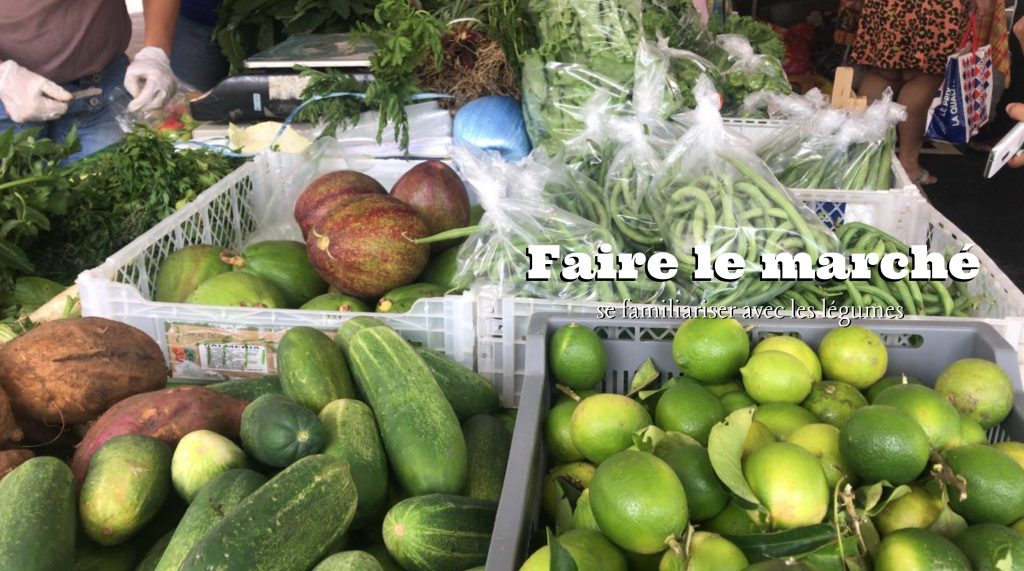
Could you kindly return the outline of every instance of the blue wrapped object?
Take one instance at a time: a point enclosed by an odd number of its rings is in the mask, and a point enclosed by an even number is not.
[[[456,145],[474,147],[485,150],[498,151],[504,160],[515,162],[527,156],[531,148],[520,103],[511,97],[503,96],[487,96],[472,101],[461,107],[454,118],[453,137]]]

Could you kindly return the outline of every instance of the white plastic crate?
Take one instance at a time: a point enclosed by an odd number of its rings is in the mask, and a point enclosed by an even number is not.
[[[595,315],[598,307],[615,304],[592,302],[563,302],[551,300],[497,296],[483,288],[475,292],[476,299],[477,371],[494,383],[505,406],[518,406],[526,367],[526,335],[530,317],[541,312]],[[896,193],[881,193],[849,191],[794,191],[797,196],[814,209],[841,215],[839,222],[864,222],[877,227],[909,243],[928,245],[930,250],[952,254],[970,239],[923,198]],[[979,321],[989,323],[1024,356],[1024,295],[980,248],[970,250],[980,258],[982,269],[978,278],[967,283],[971,295],[984,295],[990,302],[979,309]],[[912,316],[916,320],[947,320],[951,318]],[[1020,359],[1024,371],[1024,357]]]
[[[274,372],[272,356],[276,338],[290,327],[309,326],[333,333],[345,320],[361,314],[298,310],[242,308],[155,302],[151,300],[157,269],[168,254],[187,245],[205,243],[237,249],[254,239],[287,238],[294,229],[287,225],[268,233],[260,225],[261,218],[271,212],[277,217],[291,222],[291,208],[280,208],[281,193],[286,192],[284,174],[299,161],[293,156],[267,155],[245,164],[206,191],[189,205],[165,219],[94,269],[81,273],[78,280],[83,315],[103,317],[127,323],[147,333],[158,342],[172,364],[184,357],[176,350],[173,356],[168,341],[169,330],[178,338],[182,329],[188,329],[190,339],[202,334],[202,326],[209,326],[214,330],[202,347],[202,356],[188,355],[190,360],[174,371],[177,376],[234,376],[224,370],[237,370],[239,375]],[[474,301],[469,295],[419,300],[407,314],[373,314],[396,328],[405,338],[443,352],[467,366],[474,365]],[[360,168],[387,187],[395,181],[397,160],[362,162]],[[252,346],[238,341],[239,337],[260,338]],[[216,358],[218,366],[202,364],[202,359]],[[344,165],[332,159],[329,168],[340,168]],[[187,364],[198,358],[200,367]]]

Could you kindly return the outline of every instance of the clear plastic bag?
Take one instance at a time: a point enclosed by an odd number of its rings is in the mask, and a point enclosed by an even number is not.
[[[722,87],[725,97],[725,110],[738,110],[748,95],[761,91],[785,94],[792,93],[792,88],[778,59],[772,56],[756,54],[748,39],[738,34],[721,34],[716,37],[716,43],[728,56],[728,66],[723,73]]]
[[[681,275],[690,276],[696,269],[695,247],[708,248],[709,262],[726,253],[737,253],[744,261],[744,273],[736,281],[693,281],[688,288],[700,303],[712,305],[758,305],[791,288],[795,281],[761,281],[761,254],[806,252],[814,261],[821,253],[835,251],[838,241],[811,210],[801,204],[775,178],[754,153],[745,139],[730,134],[725,128],[719,109],[719,96],[708,79],[698,81],[696,109],[681,118],[690,127],[664,160],[662,172],[652,185],[649,196],[669,252],[678,258]]]
[[[777,137],[764,140],[757,152],[782,183],[792,188],[854,190],[888,190],[892,185],[892,161],[895,138],[895,125],[906,117],[905,108],[891,101],[891,91],[887,91],[885,95],[864,111],[823,108],[797,122],[795,127]]]
[[[798,120],[807,118],[826,108],[829,103],[828,98],[817,88],[813,88],[803,94],[792,93],[788,94],[781,94],[765,91],[754,92],[746,96],[740,109],[740,115],[744,117],[755,117],[779,120]]]
[[[657,302],[675,296],[675,285],[650,281],[641,270],[639,280],[633,282],[623,281],[585,280],[565,281],[559,278],[561,267],[558,263],[553,265],[549,279],[541,281],[526,280],[530,264],[525,249],[531,245],[559,245],[563,256],[573,252],[592,259],[604,247],[613,255],[620,252],[615,238],[606,228],[557,207],[545,198],[544,184],[558,167],[546,161],[537,161],[533,155],[516,164],[504,162],[496,152],[483,152],[457,147],[453,151],[456,167],[485,210],[479,229],[460,246],[457,257],[458,269],[453,283],[460,288],[489,287],[499,295],[521,296],[570,301],[596,301],[615,302],[628,299],[635,303]]]

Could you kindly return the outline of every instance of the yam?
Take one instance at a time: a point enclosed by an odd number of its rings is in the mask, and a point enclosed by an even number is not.
[[[166,387],[168,372],[161,348],[142,331],[125,324],[101,318],[89,317],[45,323],[0,347],[0,384],[7,392],[13,412],[18,419],[53,424],[74,424],[88,422],[96,418],[113,404],[131,395]]]
[[[92,425],[75,451],[71,464],[72,470],[79,484],[84,480],[89,461],[102,444],[116,436],[134,434],[152,437],[161,440],[173,448],[182,437],[191,432],[202,429],[213,431],[229,438],[238,438],[242,412],[248,403],[204,387],[184,386],[134,395],[112,406]]]
[[[0,386],[0,446],[8,443],[19,442],[23,436],[23,432],[15,420],[6,392]]]
[[[0,450],[0,480],[17,467],[35,456],[32,451],[23,449],[13,449],[11,450]]]

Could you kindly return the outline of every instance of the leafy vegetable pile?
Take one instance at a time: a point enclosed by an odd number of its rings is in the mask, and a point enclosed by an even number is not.
[[[60,173],[69,189],[66,207],[53,218],[49,232],[41,234],[26,250],[35,264],[35,274],[68,284],[82,271],[99,265],[109,256],[231,172],[239,164],[237,160],[213,151],[196,149],[176,150],[171,140],[144,127],[137,127],[119,143],[75,163]]]

